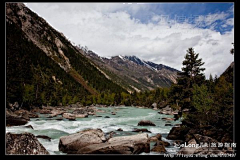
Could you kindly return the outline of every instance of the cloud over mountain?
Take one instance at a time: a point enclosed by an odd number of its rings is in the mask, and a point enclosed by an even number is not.
[[[118,55],[135,55],[143,59],[167,65],[177,69],[181,70],[182,64],[186,51],[189,47],[193,47],[205,63],[206,73],[207,78],[210,73],[220,75],[227,66],[233,61],[233,57],[228,53],[231,48],[234,36],[233,18],[228,16],[233,12],[231,9],[220,12],[219,11],[206,14],[207,15],[199,15],[194,19],[194,23],[189,22],[190,16],[185,16],[185,19],[180,19],[180,14],[178,19],[165,16],[165,21],[162,15],[167,15],[168,12],[163,9],[159,12],[154,12],[157,8],[150,4],[131,4],[109,3],[103,3],[99,4],[95,3],[27,3],[26,5],[43,17],[54,27],[76,44],[86,45],[91,50],[102,56],[108,57]],[[219,24],[224,28],[230,27],[230,30],[220,33]],[[197,20],[200,24],[196,25]]]

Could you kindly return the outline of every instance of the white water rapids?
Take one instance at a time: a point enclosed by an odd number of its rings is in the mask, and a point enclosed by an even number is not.
[[[151,133],[148,133],[149,137],[157,134],[158,133],[162,134],[162,140],[172,143],[172,141],[166,139],[166,137],[172,127],[176,124],[182,123],[179,121],[165,121],[161,119],[164,117],[174,117],[171,115],[166,115],[160,114],[156,111],[151,109],[147,109],[132,107],[109,107],[107,108],[97,108],[106,112],[102,113],[97,112],[97,114],[92,116],[90,115],[86,118],[77,118],[76,121],[70,121],[64,118],[62,121],[54,120],[60,116],[58,116],[51,119],[45,117],[48,117],[48,114],[39,114],[39,118],[32,118],[25,126],[20,126],[6,127],[6,132],[17,133],[29,132],[34,134],[35,136],[40,135],[45,135],[51,138],[51,141],[46,140],[41,138],[37,138],[49,152],[51,154],[65,154],[58,150],[59,137],[67,135],[89,128],[98,128],[102,129],[105,134],[111,131],[115,132],[114,136],[121,136],[139,134],[135,132],[131,132],[136,128],[144,128],[148,129]],[[142,120],[149,120],[153,122],[157,126],[137,126],[138,122]],[[166,147],[167,153],[175,153],[178,149],[172,146]],[[28,125],[31,125],[34,129],[23,127]],[[151,152],[149,153],[141,153],[144,154],[160,154],[158,153]],[[115,131],[119,128],[123,128],[123,131]],[[151,149],[156,142],[151,142]],[[166,123],[173,125],[171,126],[165,126]],[[115,111],[116,115],[113,115],[110,113]],[[111,118],[105,118],[105,116],[109,116]],[[103,117],[96,117],[101,116]]]

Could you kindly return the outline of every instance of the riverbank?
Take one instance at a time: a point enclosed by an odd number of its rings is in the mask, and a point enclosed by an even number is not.
[[[65,154],[58,150],[59,139],[60,137],[72,134],[85,129],[94,128],[92,129],[100,128],[107,135],[112,132],[113,137],[135,135],[140,133],[138,132],[133,132],[134,130],[139,129],[146,129],[150,132],[146,132],[149,137],[154,136],[160,133],[162,136],[162,140],[170,143],[171,144],[174,142],[166,139],[166,137],[172,127],[173,126],[180,123],[180,121],[166,120],[173,118],[173,115],[165,115],[157,113],[160,110],[155,110],[147,108],[127,107],[123,106],[113,107],[98,106],[96,107],[91,106],[87,107],[88,111],[93,111],[87,117],[83,118],[75,118],[74,121],[64,118],[62,113],[52,117],[53,112],[57,113],[57,111],[66,111],[71,114],[78,110],[79,112],[74,113],[83,113],[80,108],[70,107],[44,107],[40,110],[33,111],[38,115],[38,118],[31,118],[25,125],[8,127],[6,128],[7,132],[20,133],[25,132],[29,132],[35,135],[44,135],[50,137],[51,141],[42,138],[38,138],[39,142],[40,141],[50,154]],[[142,120],[149,120],[153,122],[157,126],[138,126],[138,123]],[[168,153],[176,152],[174,147],[171,145],[165,148]],[[156,142],[150,142],[150,148],[151,150]],[[158,153],[151,152],[148,154],[162,154]],[[25,128],[31,124],[32,128]]]

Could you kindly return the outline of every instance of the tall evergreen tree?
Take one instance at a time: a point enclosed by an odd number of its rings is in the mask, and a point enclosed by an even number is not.
[[[186,56],[185,54],[185,59],[182,64],[183,64],[182,72],[179,72],[178,75],[177,84],[172,87],[170,94],[170,95],[175,98],[171,101],[176,104],[177,104],[178,107],[181,107],[181,109],[187,108],[191,110],[194,110],[194,108],[191,101],[192,100],[193,92],[193,85],[195,84],[200,86],[204,82],[205,78],[204,74],[201,72],[205,70],[206,69],[201,67],[204,63],[201,58],[198,58],[199,54],[194,52],[194,48],[188,48]]]

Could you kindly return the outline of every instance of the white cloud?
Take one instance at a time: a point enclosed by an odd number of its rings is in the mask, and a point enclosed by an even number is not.
[[[196,17],[195,22],[195,26],[198,27],[210,27],[211,30],[213,30],[217,24],[217,21],[225,21],[229,15],[229,13],[221,12],[222,13],[217,13],[205,15],[201,15]]]
[[[117,55],[135,55],[145,60],[150,60],[156,63],[164,64],[175,68],[181,70],[182,64],[186,51],[190,47],[194,47],[195,51],[198,53],[205,63],[204,67],[206,68],[206,75],[207,77],[210,73],[220,75],[229,65],[233,61],[233,57],[229,52],[232,46],[234,29],[231,31],[222,35],[218,32],[212,29],[206,29],[196,28],[193,24],[181,23],[182,24],[170,22],[172,23],[160,23],[161,19],[160,15],[154,15],[147,24],[141,23],[140,20],[132,18],[128,11],[136,13],[142,8],[147,6],[142,4],[124,4],[114,3],[110,4],[106,3],[102,4],[90,3],[84,3],[70,4],[64,3],[60,4],[50,3],[28,3],[27,6],[44,18],[55,28],[61,32],[72,41],[77,44],[86,45],[89,49],[94,51],[101,56],[107,57]],[[218,20],[222,20],[227,17],[223,11],[220,15],[213,14],[211,18],[198,17],[207,24],[211,25]],[[226,21],[226,25],[230,24],[230,20]]]
[[[234,19],[232,18],[228,18],[230,19],[225,20],[227,21],[221,26],[225,28],[229,26],[233,26],[234,24]]]

